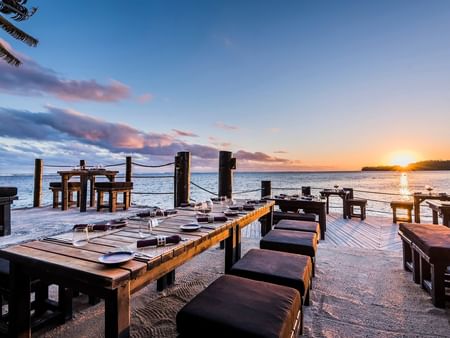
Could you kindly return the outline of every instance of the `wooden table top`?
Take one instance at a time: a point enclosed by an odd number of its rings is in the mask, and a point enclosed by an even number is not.
[[[450,202],[441,201],[435,200],[426,200],[426,203],[431,207],[437,209],[441,209],[445,208],[446,209],[450,208]]]
[[[69,170],[65,170],[57,171],[58,174],[63,175],[115,175],[119,173],[120,172],[115,170],[99,169],[73,169]]]
[[[202,223],[200,230],[193,232],[184,232],[179,229],[182,224],[196,223],[196,212],[188,208],[179,208],[177,214],[162,217],[159,225],[153,228],[153,234],[170,236],[176,234],[180,235],[183,240],[178,244],[161,247],[147,247],[137,249],[136,244],[140,238],[140,230],[148,237],[147,219],[128,219],[126,227],[114,230],[90,232],[89,243],[80,247],[72,246],[72,232],[54,236],[45,239],[12,246],[0,251],[0,256],[20,264],[31,269],[44,269],[50,273],[59,275],[66,274],[72,279],[90,283],[107,288],[115,288],[123,283],[136,278],[148,271],[196,247],[216,235],[224,232],[237,224],[244,226],[267,213],[273,205],[273,200],[266,203],[256,205],[254,211],[244,211],[235,217],[229,217],[227,222]],[[144,253],[152,256],[152,258],[139,256],[119,266],[106,266],[98,261],[99,257],[108,252],[120,250],[120,248],[126,248],[135,252]],[[215,204],[212,215],[222,215],[223,206]]]

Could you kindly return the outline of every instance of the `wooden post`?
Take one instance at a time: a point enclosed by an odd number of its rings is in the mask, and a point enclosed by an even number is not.
[[[126,159],[126,164],[125,181],[128,182],[132,182],[132,158],[131,156],[127,156]],[[124,202],[126,199],[126,208],[129,208],[131,205],[131,193],[125,193],[123,194]]]
[[[229,197],[227,198],[232,198],[232,191],[233,177],[232,170],[236,168],[236,159],[232,157],[232,153],[228,151],[219,151],[219,166],[218,189],[218,193],[219,197],[224,196]]]
[[[43,174],[43,160],[41,159],[35,159],[35,163],[34,184],[34,196],[33,207],[40,207],[41,203],[42,194]]]
[[[175,207],[179,207],[181,203],[189,203],[190,199],[190,168],[191,156],[190,152],[178,152],[175,158],[175,187],[174,195],[175,199],[174,204]]]
[[[271,191],[271,181],[261,181],[261,198],[270,197],[271,197],[272,192]]]
[[[85,169],[86,165],[86,161],[84,160],[80,160],[80,164],[78,165],[80,165],[80,169]]]

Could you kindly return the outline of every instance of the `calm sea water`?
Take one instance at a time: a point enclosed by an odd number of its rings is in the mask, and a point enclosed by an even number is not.
[[[431,171],[427,172],[410,172],[406,173],[394,172],[344,172],[326,173],[322,172],[310,173],[301,172],[267,173],[234,173],[234,187],[235,197],[256,198],[260,197],[260,191],[240,193],[244,191],[260,189],[262,179],[272,181],[273,193],[299,193],[300,186],[312,186],[312,194],[317,194],[320,189],[331,188],[335,185],[342,187],[350,187],[356,189],[355,196],[369,199],[368,206],[369,214],[392,214],[388,202],[394,199],[408,199],[407,194],[419,191],[426,192],[425,186],[430,186],[434,188],[433,192],[445,192],[450,194],[450,171]],[[156,205],[167,208],[173,206],[173,195],[160,193],[173,193],[173,178],[144,178],[134,177],[134,186],[133,203],[144,205]],[[0,186],[14,186],[18,188],[19,200],[14,202],[13,208],[32,207],[33,181],[33,176],[0,176]],[[191,181],[213,192],[217,192],[218,178],[217,173],[192,173]],[[47,188],[50,181],[60,181],[59,175],[44,176],[44,205],[50,205],[52,196]],[[208,193],[194,186],[191,186],[191,197],[195,200],[204,200],[212,196]],[[338,211],[343,203],[337,198],[331,202],[333,211]],[[424,215],[429,215],[429,210],[424,206],[422,211]],[[163,176],[168,174],[152,174],[152,176]],[[399,194],[397,197],[386,194]]]

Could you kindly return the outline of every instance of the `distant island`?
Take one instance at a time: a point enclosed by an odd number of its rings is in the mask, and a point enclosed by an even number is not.
[[[424,170],[422,171],[431,170],[450,170],[450,160],[429,160],[427,161],[422,161],[410,164],[406,166],[395,165],[387,166],[367,166],[360,169],[363,171],[419,171]]]

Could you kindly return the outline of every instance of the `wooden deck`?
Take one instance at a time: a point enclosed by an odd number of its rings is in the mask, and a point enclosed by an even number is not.
[[[321,242],[329,245],[369,249],[396,251],[401,251],[401,241],[397,233],[398,229],[398,225],[392,223],[392,219],[389,217],[369,216],[363,221],[354,218],[350,219],[343,219],[342,214],[335,213],[327,215],[327,225],[326,240]],[[243,229],[242,238],[260,238],[260,230],[259,223],[254,223]]]

